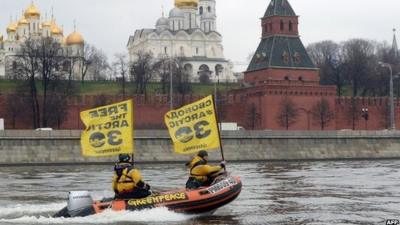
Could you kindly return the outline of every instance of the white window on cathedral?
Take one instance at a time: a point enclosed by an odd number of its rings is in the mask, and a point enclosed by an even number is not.
[[[167,47],[164,47],[164,53],[167,54],[167,49],[168,51]]]
[[[210,14],[211,12],[211,8],[212,7],[208,6],[207,10]]]
[[[200,7],[199,11],[200,15],[203,15],[203,7]]]
[[[184,53],[184,47],[182,45],[180,48],[180,52],[181,56],[182,56],[186,55]]]
[[[196,55],[200,54],[199,53],[199,49],[200,48],[196,47]]]

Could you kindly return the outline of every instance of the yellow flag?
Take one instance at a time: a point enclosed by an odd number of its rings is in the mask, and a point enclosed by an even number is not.
[[[134,153],[133,132],[133,107],[132,100],[122,102],[84,111],[80,113],[81,119],[86,127],[81,136],[81,146],[83,155],[89,157],[101,157],[117,155],[123,153],[132,154]]]
[[[164,119],[174,144],[175,152],[181,154],[190,154],[195,153],[201,150],[214,150],[220,148],[220,143],[218,130],[215,113],[213,98],[211,95],[205,98],[176,110],[169,111],[165,116]]]

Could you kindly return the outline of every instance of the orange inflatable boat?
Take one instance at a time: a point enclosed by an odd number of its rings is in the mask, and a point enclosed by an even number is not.
[[[55,214],[54,217],[82,217],[100,213],[107,209],[111,209],[117,211],[128,210],[132,211],[158,207],[164,207],[176,212],[189,214],[206,213],[212,213],[219,208],[234,200],[241,193],[242,184],[239,177],[229,176],[225,176],[223,177],[219,177],[211,186],[193,190],[182,189],[158,193],[142,199],[105,199],[101,201],[93,201],[90,195],[87,191],[71,192],[69,194],[68,205],[60,211]]]

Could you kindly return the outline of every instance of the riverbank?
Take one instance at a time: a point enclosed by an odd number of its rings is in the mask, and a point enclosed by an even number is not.
[[[282,161],[305,160],[330,160],[353,159],[385,159],[400,158],[400,131],[356,131],[298,132],[252,131],[230,131],[222,133],[225,160],[230,161]],[[88,164],[107,164],[115,161],[115,157],[105,158],[85,158],[81,156],[80,145],[80,131],[73,130],[41,131],[19,130],[0,131],[0,165],[65,165]],[[135,135],[135,161],[143,163],[179,163],[188,161],[190,156],[173,154],[172,144],[166,131],[150,130],[138,130]],[[220,151],[210,152],[210,159],[221,159]]]

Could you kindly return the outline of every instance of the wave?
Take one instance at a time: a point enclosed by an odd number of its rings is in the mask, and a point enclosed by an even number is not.
[[[107,210],[102,213],[86,217],[72,218],[53,218],[48,215],[31,215],[34,214],[50,212],[54,212],[62,208],[66,204],[60,204],[41,205],[24,205],[16,206],[4,212],[0,207],[0,224],[6,223],[9,224],[105,224],[123,222],[178,222],[191,219],[193,216],[181,214],[170,211],[166,208],[157,208],[139,211],[124,211],[116,212],[111,210]],[[16,213],[21,216],[16,217]],[[13,215],[13,219],[9,217]]]
[[[62,203],[40,204],[18,204],[10,206],[4,206],[0,207],[0,218],[18,217],[21,216],[27,215],[49,213],[57,211],[65,207],[66,203]]]

